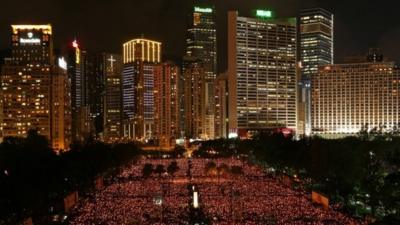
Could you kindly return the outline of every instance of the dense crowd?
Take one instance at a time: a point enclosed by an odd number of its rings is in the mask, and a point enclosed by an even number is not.
[[[111,225],[138,224],[157,224],[160,220],[165,224],[183,224],[187,221],[189,196],[187,186],[183,184],[172,185],[169,183],[164,183],[160,180],[137,180],[121,183],[116,183],[108,187],[102,191],[95,194],[81,203],[72,214],[73,219],[70,224],[80,225],[87,224]]]
[[[200,209],[212,224],[332,224],[357,224],[357,222],[349,217],[332,209],[326,210],[314,205],[307,194],[286,187],[273,178],[266,176],[260,168],[239,160],[232,158],[228,159],[146,159],[128,167],[123,171],[113,184],[101,191],[94,193],[78,205],[71,215],[71,225],[98,225],[163,224],[189,224],[190,218],[190,211],[193,193],[190,187],[194,184],[199,194]],[[142,177],[142,168],[147,164],[168,166],[172,161],[176,161],[180,169],[173,175],[165,173],[162,177],[154,173],[149,177]],[[211,175],[206,168],[211,161],[218,167],[222,165],[230,167],[235,166],[242,168],[242,174],[220,173]]]

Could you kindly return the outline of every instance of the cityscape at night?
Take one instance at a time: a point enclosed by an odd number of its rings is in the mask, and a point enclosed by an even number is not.
[[[152,0],[83,1],[21,0],[2,2],[0,14],[0,225],[139,225],[143,224],[188,225],[399,225],[400,221],[400,27],[396,5],[382,2],[318,0]]]

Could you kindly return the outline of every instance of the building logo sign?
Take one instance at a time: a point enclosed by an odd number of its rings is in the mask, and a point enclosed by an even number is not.
[[[256,10],[256,14],[258,17],[267,18],[271,18],[273,16],[273,12],[268,10]]]
[[[27,38],[20,38],[20,43],[23,44],[40,44],[41,42],[42,41],[38,38],[34,38],[33,35],[33,34],[34,33],[30,32],[27,34]]]
[[[212,13],[213,12],[212,8],[207,8],[195,7],[194,10],[195,12],[206,13]]]

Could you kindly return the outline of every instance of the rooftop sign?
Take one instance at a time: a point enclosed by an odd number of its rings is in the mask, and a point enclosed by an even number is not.
[[[208,13],[212,13],[213,11],[213,9],[211,8],[207,8],[195,7],[194,10],[195,12]]]
[[[272,15],[273,13],[272,11],[266,10],[256,10],[256,16],[264,18],[270,18],[274,15]]]
[[[28,32],[26,36],[26,38],[20,38],[20,43],[23,44],[39,44],[41,43],[41,39],[34,37],[33,33],[32,32]]]

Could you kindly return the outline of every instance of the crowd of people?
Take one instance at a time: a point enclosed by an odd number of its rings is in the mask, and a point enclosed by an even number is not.
[[[193,191],[191,187],[195,186],[199,196],[199,209],[204,213],[205,221],[209,221],[213,224],[319,224],[358,224],[357,221],[333,209],[324,209],[312,203],[309,196],[304,193],[286,187],[273,178],[266,175],[261,168],[251,165],[244,161],[232,158],[226,159],[211,159],[196,158],[192,159],[144,159],[128,167],[116,178],[114,183],[102,190],[91,194],[89,198],[82,201],[76,206],[71,215],[71,225],[104,225],[159,224],[189,224],[193,200]],[[179,168],[173,175],[165,173],[161,176],[154,174],[150,176],[143,177],[142,173],[143,167],[147,164],[168,166],[172,161],[176,161]],[[241,174],[226,173],[210,174],[207,170],[207,166],[211,161],[217,168],[222,165],[226,168],[239,167],[243,170]]]
[[[72,220],[70,224],[75,225],[89,225],[93,224],[104,225],[145,224],[155,224],[163,222],[162,224],[183,224],[187,221],[189,196],[186,184],[177,184],[165,183],[157,178],[153,178],[156,180],[151,179],[130,181],[112,184],[103,190],[94,194],[80,203],[72,214]]]

